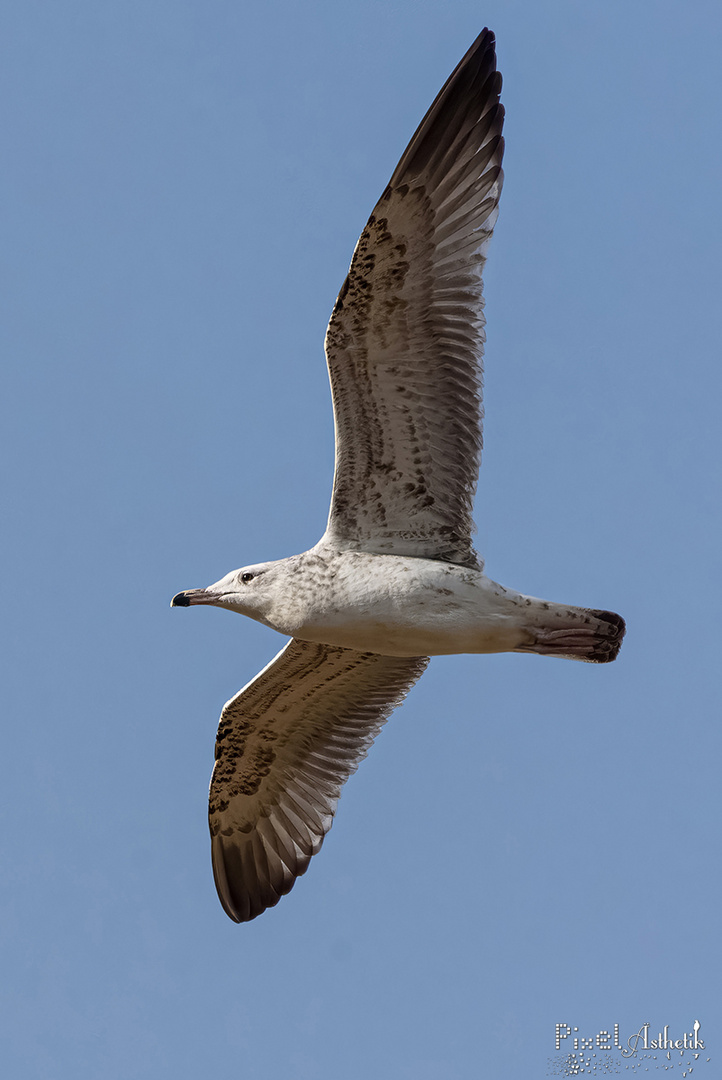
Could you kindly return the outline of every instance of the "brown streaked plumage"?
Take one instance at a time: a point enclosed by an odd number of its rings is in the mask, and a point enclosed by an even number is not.
[[[216,744],[216,763],[211,784],[209,810],[214,876],[222,905],[235,922],[252,919],[287,893],[319,848],[331,824],[342,785],[364,757],[385,720],[425,669],[429,658],[397,658],[292,639],[275,659],[223,708]]]
[[[503,179],[503,107],[500,103],[501,77],[495,68],[494,35],[485,30],[458,65],[420,124],[360,238],[326,334],[326,352],[333,394],[336,429],[336,467],[327,538],[335,546],[441,559],[476,568],[480,565],[471,544],[473,499],[479,470],[481,446],[481,361],[484,339],[482,276],[487,246],[495,223]]]

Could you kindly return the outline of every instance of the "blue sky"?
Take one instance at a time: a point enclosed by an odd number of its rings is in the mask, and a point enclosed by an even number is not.
[[[548,1075],[557,1022],[591,1035],[618,1022],[624,1038],[646,1022],[681,1035],[699,1018],[709,1054],[694,1076],[713,1077],[722,1057],[720,922],[719,490],[720,84],[722,17],[715,3],[427,2],[359,3],[101,2],[26,0],[0,14],[3,389],[4,743],[0,766],[3,813],[0,936],[4,1068],[15,1078],[298,1077],[304,1080],[447,1080]],[[491,577],[529,594],[622,612],[629,632],[618,663],[601,667],[523,656],[436,658],[347,787],[324,849],[287,899],[250,925],[233,926],[217,903],[210,868],[205,802],[219,709],[282,645],[269,629],[213,610],[170,611],[169,597],[243,564],[304,551],[325,527],[333,464],[333,427],[321,341],[358,234],[426,107],[484,24],[496,30],[507,112],[506,188],[487,268],[486,444],[477,503],[478,541]]]

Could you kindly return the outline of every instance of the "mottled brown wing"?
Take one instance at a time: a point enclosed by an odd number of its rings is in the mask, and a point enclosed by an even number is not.
[[[327,537],[337,548],[428,557],[474,567],[479,565],[471,543],[473,502],[481,453],[481,360],[484,338],[482,276],[486,248],[495,223],[502,184],[503,108],[499,103],[501,77],[495,70],[494,34],[485,29],[447,81],[411,141],[360,238],[327,330],[326,351],[333,396],[336,433],[336,468]]]
[[[209,812],[214,876],[221,903],[231,919],[240,922],[252,920],[290,891],[297,877],[304,873],[330,828],[342,786],[366,754],[382,725],[425,669],[429,658],[399,658],[366,653],[293,639],[274,660],[223,708],[216,743],[216,763],[211,783]]]

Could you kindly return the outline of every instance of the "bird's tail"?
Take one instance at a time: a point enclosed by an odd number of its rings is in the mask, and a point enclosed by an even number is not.
[[[605,663],[613,661],[618,655],[625,632],[625,622],[620,615],[609,611],[581,608],[542,602],[529,629],[536,640],[513,650],[519,652],[529,652],[595,663]]]

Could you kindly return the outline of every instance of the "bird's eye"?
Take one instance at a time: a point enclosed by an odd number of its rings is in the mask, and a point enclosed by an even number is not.
[[[241,576],[242,583],[248,583],[254,579],[255,575],[251,572],[244,572]]]

